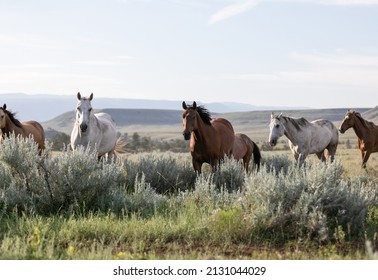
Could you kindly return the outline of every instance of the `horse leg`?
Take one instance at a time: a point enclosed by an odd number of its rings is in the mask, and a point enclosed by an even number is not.
[[[294,157],[296,162],[298,162],[299,156],[299,154],[295,152],[293,152]]]
[[[306,157],[306,155],[304,154],[299,154],[298,159],[298,164],[300,167],[304,164]]]
[[[337,144],[335,145],[330,145],[327,147],[328,153],[329,151],[329,156],[331,163],[334,161],[335,153],[336,155]]]
[[[366,162],[367,162],[369,158],[371,153],[367,151],[363,151],[362,154],[362,163],[361,167],[364,168],[366,168]]]
[[[249,169],[249,164],[251,159],[251,155],[252,154],[248,153],[243,157],[243,165],[246,172],[248,173]]]
[[[321,160],[323,162],[327,161],[326,160],[326,158],[324,154],[324,151],[317,153],[316,154],[319,160]]]
[[[193,159],[192,162],[193,167],[196,172],[196,173],[201,174],[202,162],[197,161]]]

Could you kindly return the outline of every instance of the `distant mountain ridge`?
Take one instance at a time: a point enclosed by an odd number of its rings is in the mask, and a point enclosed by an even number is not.
[[[0,94],[0,106],[6,103],[9,110],[17,113],[18,118],[22,121],[33,119],[41,122],[50,120],[64,113],[75,109],[77,100],[75,94],[69,95],[57,95],[45,94],[31,95],[23,93],[8,93],[4,94]],[[94,96],[92,104],[95,109],[103,109],[107,108],[116,109],[146,109],[169,110],[181,110],[182,106],[182,101],[137,99],[119,98],[106,98]],[[222,102],[204,103],[196,100],[198,104],[205,105],[208,110],[213,113],[220,113],[241,112],[263,110],[278,110],[301,109],[305,108],[295,107],[291,108],[270,106],[255,106],[250,104],[233,102]],[[193,100],[188,100],[187,102],[191,104]]]

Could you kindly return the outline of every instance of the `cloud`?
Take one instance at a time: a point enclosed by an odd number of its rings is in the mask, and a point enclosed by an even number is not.
[[[246,12],[255,7],[259,4],[265,2],[272,2],[295,3],[305,3],[322,5],[345,6],[365,6],[378,5],[378,0],[244,0],[244,1],[232,4],[225,7],[219,10],[210,16],[209,24],[214,24],[221,21],[225,20],[229,18]]]
[[[235,75],[227,75],[223,77],[225,79],[251,82],[269,85],[275,84],[296,86],[301,85],[309,86],[310,85],[315,86],[334,85],[346,87],[374,88],[378,88],[378,81],[376,77],[378,76],[378,54],[365,55],[357,54],[352,54],[339,51],[335,53],[293,53],[289,54],[289,58],[293,61],[304,63],[303,68],[299,70],[293,71],[288,70],[284,71],[275,71],[264,73],[251,73]]]
[[[212,24],[222,21],[226,19],[243,13],[249,10],[257,5],[262,1],[260,0],[245,0],[242,2],[238,3],[227,6],[221,9],[215,13],[210,17],[209,23]]]
[[[325,68],[334,67],[360,67],[358,68],[367,67],[374,67],[378,69],[378,54],[351,54],[340,50],[335,53],[331,54],[319,53],[316,52],[312,53],[302,53],[294,52],[289,54],[289,58],[298,61],[304,62],[310,65],[319,67],[324,66]]]
[[[126,55],[120,55],[109,59],[102,59],[90,60],[83,60],[75,61],[74,63],[82,65],[101,66],[107,66],[124,65],[128,65],[128,61],[135,59],[134,57]]]

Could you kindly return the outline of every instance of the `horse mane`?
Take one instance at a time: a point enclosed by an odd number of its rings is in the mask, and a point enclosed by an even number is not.
[[[20,128],[22,128],[22,125],[20,121],[15,117],[16,115],[16,113],[14,113],[5,109],[2,107],[0,107],[0,109],[1,109],[6,113],[13,124]]]
[[[309,123],[306,119],[302,117],[303,118],[298,118],[298,119],[285,116],[282,116],[282,118],[284,118],[286,122],[290,122],[298,131],[301,131],[302,129],[302,127],[307,126]]]
[[[205,124],[211,125],[211,120],[212,120],[210,112],[203,106],[201,104],[200,106],[196,105],[195,106],[191,105],[193,106],[188,106],[188,109],[192,109],[196,111],[197,111],[200,116],[202,120]]]
[[[361,122],[364,127],[369,129],[370,128],[376,128],[377,126],[372,122],[368,121],[362,117],[360,113],[358,112],[354,112],[354,114]]]
[[[205,123],[209,125],[211,125],[211,121],[212,119],[209,111],[205,108],[203,107],[205,106],[198,106],[197,105],[196,110],[199,114],[201,118],[204,122]]]

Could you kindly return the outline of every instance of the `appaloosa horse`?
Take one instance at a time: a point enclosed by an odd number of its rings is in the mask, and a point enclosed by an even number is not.
[[[275,146],[279,138],[284,135],[289,139],[289,146],[295,158],[299,165],[303,164],[306,157],[310,154],[315,154],[323,161],[327,161],[323,150],[328,149],[330,160],[333,162],[336,151],[339,137],[337,129],[332,122],[323,119],[310,122],[303,118],[297,119],[281,115],[275,116],[272,112],[271,116],[269,142],[271,146]]]

